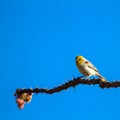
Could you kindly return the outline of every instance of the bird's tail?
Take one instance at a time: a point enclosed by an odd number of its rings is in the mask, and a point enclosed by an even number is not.
[[[102,75],[98,74],[97,76],[100,78],[101,82],[108,82]]]

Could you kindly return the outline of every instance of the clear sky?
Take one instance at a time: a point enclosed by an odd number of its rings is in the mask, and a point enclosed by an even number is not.
[[[38,120],[36,119],[45,120],[111,120],[120,119],[120,88],[106,89],[101,89],[97,86],[80,85],[75,88],[76,89],[70,88],[68,90],[50,95],[44,94],[33,95],[31,103],[25,105],[25,108],[21,110],[18,109],[13,94],[17,88],[31,88],[29,87],[51,88],[61,84],[68,80],[72,79],[73,75],[77,77],[82,75],[78,71],[75,62],[76,55],[83,55],[93,63],[94,63],[104,77],[110,81],[115,80],[120,80],[119,70],[120,66],[119,62],[120,60],[120,4],[119,0],[35,0],[0,0],[0,71],[0,89],[1,93],[0,98],[0,120]]]

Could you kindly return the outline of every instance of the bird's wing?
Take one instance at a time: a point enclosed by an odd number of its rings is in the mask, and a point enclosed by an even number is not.
[[[85,64],[90,68],[96,71],[97,72],[99,72],[97,68],[89,61],[86,61]]]

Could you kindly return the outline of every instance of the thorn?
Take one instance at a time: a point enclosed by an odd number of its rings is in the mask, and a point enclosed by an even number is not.
[[[76,79],[75,78],[74,74],[72,74],[72,80]]]

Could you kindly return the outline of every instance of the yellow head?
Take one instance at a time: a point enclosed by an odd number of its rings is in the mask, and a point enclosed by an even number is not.
[[[76,62],[77,66],[80,66],[85,60],[86,59],[82,56],[76,56]]]

